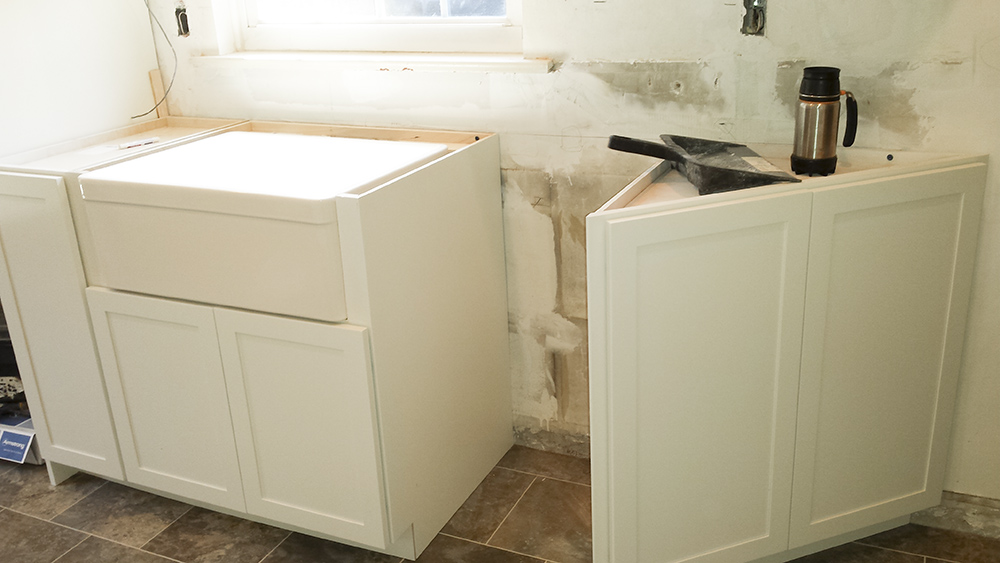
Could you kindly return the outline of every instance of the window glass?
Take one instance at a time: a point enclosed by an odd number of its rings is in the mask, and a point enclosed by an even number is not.
[[[391,20],[395,18],[433,18],[438,21],[443,18],[504,18],[507,14],[505,0],[247,0],[248,5],[252,3],[256,14],[255,23],[266,24],[298,24],[368,22]]]

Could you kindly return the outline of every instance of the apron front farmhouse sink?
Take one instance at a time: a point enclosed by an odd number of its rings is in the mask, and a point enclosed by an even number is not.
[[[449,152],[446,144],[366,139],[237,130],[81,175],[80,184],[96,252],[88,271],[90,285],[320,320],[341,321],[347,317],[337,206],[338,197],[354,197],[434,161]]]

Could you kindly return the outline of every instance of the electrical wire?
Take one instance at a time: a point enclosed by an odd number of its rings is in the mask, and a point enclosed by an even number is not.
[[[151,109],[144,113],[132,116],[131,119],[143,117],[155,111],[159,106],[165,102],[170,91],[174,83],[176,77],[178,66],[178,58],[177,53],[167,33],[149,5],[149,0],[144,0],[147,10],[161,32],[172,52],[174,61],[174,67],[170,81],[162,97]]]

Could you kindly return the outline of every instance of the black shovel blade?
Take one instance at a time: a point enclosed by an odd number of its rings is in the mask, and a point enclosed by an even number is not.
[[[786,182],[800,182],[801,180],[779,169],[748,147],[741,144],[665,134],[660,137],[666,146],[684,157],[680,170],[702,195]]]

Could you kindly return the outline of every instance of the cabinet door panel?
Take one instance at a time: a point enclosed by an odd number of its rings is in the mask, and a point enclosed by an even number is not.
[[[985,165],[968,166],[822,190],[815,193],[804,335],[792,529],[792,548],[932,506],[940,500],[977,235]]]
[[[245,510],[235,445],[212,308],[90,288],[87,292],[102,362],[107,376],[109,393],[117,427],[127,479],[132,482],[236,510]]]
[[[233,411],[248,512],[379,548],[385,548],[384,509],[367,333],[365,328],[346,325],[330,325],[220,309],[216,310],[218,333]]]
[[[805,280],[810,194],[793,194],[611,221],[608,227],[608,309],[614,311],[608,322],[609,356],[609,430],[606,437],[610,460],[611,560],[619,562],[744,561],[786,549],[802,312]]]
[[[102,375],[91,330],[84,290],[86,285],[63,180],[59,177],[0,172],[0,270],[7,274],[0,277],[0,293],[20,371],[45,459],[108,477],[122,479],[123,474]]]

